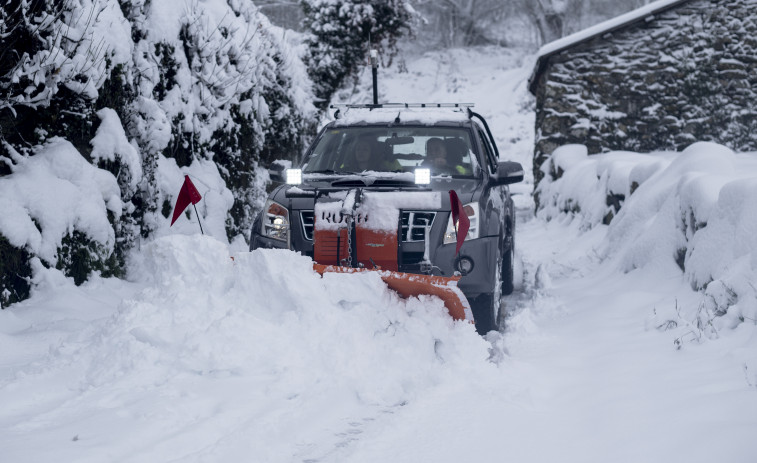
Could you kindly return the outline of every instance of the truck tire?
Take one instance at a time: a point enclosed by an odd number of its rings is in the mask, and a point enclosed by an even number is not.
[[[501,288],[502,295],[510,295],[514,290],[514,263],[515,259],[514,252],[514,237],[509,237],[506,241],[506,249],[502,261],[502,284]]]
[[[477,332],[482,336],[493,330],[498,331],[500,327],[499,323],[502,318],[500,313],[501,309],[501,291],[503,283],[502,279],[503,257],[500,251],[492,271],[493,277],[492,287],[494,290],[489,293],[483,293],[470,301]]]

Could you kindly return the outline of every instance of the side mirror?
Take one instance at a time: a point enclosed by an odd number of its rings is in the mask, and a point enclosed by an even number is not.
[[[286,182],[286,169],[291,167],[291,161],[279,160],[275,160],[271,165],[268,170],[270,178],[273,182],[284,183]]]
[[[491,181],[497,185],[507,185],[520,182],[524,180],[524,171],[522,166],[520,163],[512,161],[501,161],[498,163],[497,174]]]

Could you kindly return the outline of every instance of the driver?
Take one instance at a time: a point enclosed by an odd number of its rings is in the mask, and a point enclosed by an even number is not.
[[[342,168],[346,167],[357,172],[368,171],[395,171],[402,170],[402,167],[397,160],[391,160],[385,159],[379,148],[383,143],[379,142],[371,136],[363,135],[356,140],[354,151],[354,157],[350,165],[342,164]]]

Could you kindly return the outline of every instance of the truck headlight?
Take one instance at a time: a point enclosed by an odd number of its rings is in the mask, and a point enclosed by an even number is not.
[[[470,221],[470,226],[465,240],[476,239],[479,237],[479,219],[480,215],[478,202],[464,204],[463,209]],[[457,243],[457,234],[456,234],[452,219],[451,213],[450,216],[445,233],[444,234],[443,244]]]
[[[265,205],[261,222],[262,227],[261,232],[263,236],[274,239],[283,241],[288,243],[289,239],[289,231],[290,227],[289,212],[284,206],[268,198]]]

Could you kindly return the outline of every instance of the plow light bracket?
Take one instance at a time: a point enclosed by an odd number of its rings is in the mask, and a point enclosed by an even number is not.
[[[430,169],[426,168],[415,169],[415,184],[419,184],[426,185],[430,184],[431,176]]]

